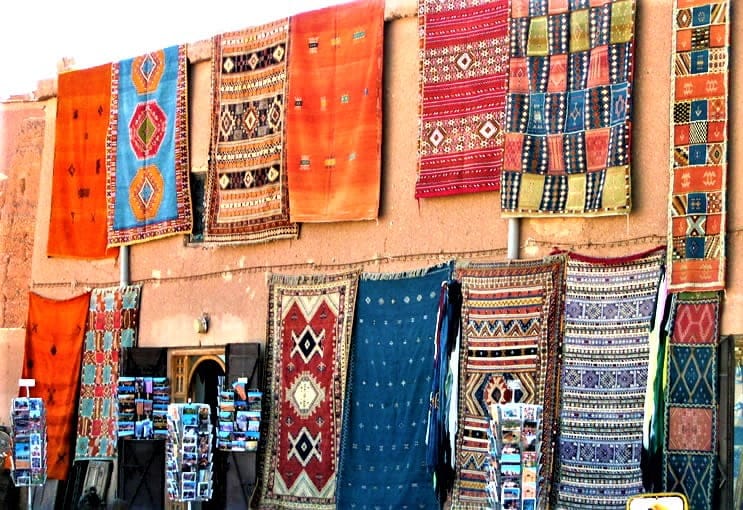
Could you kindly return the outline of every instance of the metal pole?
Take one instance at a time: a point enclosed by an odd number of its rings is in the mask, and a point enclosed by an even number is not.
[[[507,257],[510,260],[514,260],[519,258],[520,229],[520,218],[508,218],[508,234]]]
[[[127,244],[120,247],[120,251],[119,255],[120,259],[120,285],[123,287],[129,285],[130,279],[130,268],[129,264],[130,260],[130,248]]]

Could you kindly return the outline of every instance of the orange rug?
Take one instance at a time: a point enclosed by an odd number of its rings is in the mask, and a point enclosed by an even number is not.
[[[90,291],[68,300],[57,300],[46,298],[32,292],[29,295],[29,307],[22,377],[35,379],[36,385],[30,391],[31,396],[43,398],[47,411],[47,453],[48,479],[65,480],[72,461],[72,443],[76,430],[76,406],[78,395],[83,340],[90,298]]]
[[[118,248],[107,249],[106,198],[106,139],[109,120],[111,92],[111,64],[60,74],[58,80],[58,94],[51,212],[47,253],[51,256],[86,259],[99,259],[118,256]]]
[[[376,219],[378,213],[381,169],[381,137],[382,121],[381,98],[384,3],[378,0],[369,0],[350,3],[297,15],[291,18],[287,110],[287,136],[286,141],[290,212],[290,220],[296,222],[321,222]]]

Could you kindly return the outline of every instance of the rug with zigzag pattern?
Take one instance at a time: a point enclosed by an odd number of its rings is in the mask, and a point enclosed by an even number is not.
[[[336,275],[291,276],[274,274],[269,276],[269,316],[266,348],[264,414],[267,418],[262,424],[261,437],[267,438],[259,453],[261,465],[260,508],[321,510],[334,508],[343,401],[345,393],[348,351],[354,314],[359,272],[351,272]]]
[[[456,268],[455,278],[461,282],[463,299],[459,378],[458,428],[456,437],[455,484],[452,496],[452,507],[462,509],[488,508],[486,471],[488,411],[489,405],[516,402],[543,405],[543,446],[539,465],[540,483],[538,494],[540,499],[549,498],[552,464],[552,443],[555,431],[554,427],[559,347],[565,260],[562,255],[541,260],[492,263],[463,264]]]

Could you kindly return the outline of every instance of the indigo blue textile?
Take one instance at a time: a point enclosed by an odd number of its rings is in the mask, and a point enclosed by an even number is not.
[[[350,354],[350,370],[345,409],[337,497],[338,509],[439,509],[434,491],[432,475],[428,472],[426,460],[426,434],[433,366],[437,313],[441,285],[451,277],[451,264],[402,274],[363,274],[359,284],[358,301]]]

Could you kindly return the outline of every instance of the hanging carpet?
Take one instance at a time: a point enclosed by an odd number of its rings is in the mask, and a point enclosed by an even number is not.
[[[418,173],[415,191],[416,198],[498,190],[503,159],[506,98],[508,78],[509,43],[508,31],[509,1],[503,0],[452,2],[448,3],[435,0],[418,0],[418,9],[420,44],[420,84],[421,107],[419,123]]]
[[[674,309],[668,357],[668,371],[666,387],[666,442],[664,446],[664,488],[669,491],[680,492],[688,497],[690,508],[697,510],[710,510],[717,507],[719,491],[717,484],[719,407],[718,358],[717,345],[719,341],[720,295],[716,292],[682,293],[674,295]]]
[[[72,462],[71,446],[75,432],[75,412],[79,389],[81,357],[90,296],[88,292],[67,300],[53,300],[31,292],[29,296],[29,310],[27,323],[22,378],[35,379],[36,385],[30,389],[30,396],[43,399],[46,407],[47,439],[47,474],[49,479],[65,480]]]
[[[628,498],[643,492],[641,458],[650,348],[650,335],[665,254],[665,248],[658,248],[648,252],[616,259],[594,258],[571,253],[568,260],[565,305],[565,320],[559,402],[559,440],[557,444],[554,501],[550,508],[561,509],[624,509]]]
[[[630,212],[630,143],[634,45],[634,0],[612,0],[593,2],[583,1],[513,0],[510,24],[511,55],[503,171],[501,175],[501,203],[503,216],[520,217],[561,215],[566,216],[592,216],[626,214]]]
[[[287,161],[291,221],[301,222],[322,222],[376,219],[378,214],[381,176],[382,104],[381,92],[384,15],[384,2],[380,0],[361,0],[296,15],[291,18],[287,115]]]
[[[116,455],[117,433],[117,392],[121,347],[132,347],[137,332],[141,286],[134,286],[94,289],[91,293],[82,357],[75,460],[113,460]]]
[[[214,52],[212,74],[213,105],[211,155],[206,187],[205,241],[254,243],[298,236],[298,225],[289,222],[287,179],[284,154],[289,20],[285,19],[237,32],[231,32],[216,36],[213,40]]]
[[[347,361],[358,283],[358,272],[333,275],[290,276],[271,274],[268,281],[269,305],[265,367],[264,416],[259,455],[261,466],[259,498],[261,508],[288,509],[334,509],[336,500],[336,482],[340,444],[340,431],[346,385]]]
[[[58,96],[55,129],[52,199],[47,250],[47,256],[87,259],[99,259],[117,257],[118,248],[107,248],[106,197],[106,139],[110,116],[111,90],[111,63],[87,69],[62,73],[58,76]]]
[[[192,218],[189,177],[186,46],[174,46],[113,64],[111,115],[107,147],[108,246],[132,244],[182,233],[190,233]]]
[[[488,506],[486,467],[488,414],[489,405],[513,402],[543,405],[543,447],[539,454],[539,476],[538,499],[545,500],[549,497],[552,466],[552,442],[556,436],[555,419],[565,261],[564,255],[541,260],[467,264],[457,267],[454,278],[462,284],[462,330],[459,371],[458,424],[456,439],[455,481],[452,497],[452,507],[478,509]]]
[[[120,375],[132,377],[167,377],[167,348],[152,348],[132,347],[123,349],[120,356],[122,357],[121,364]]]
[[[349,379],[345,406],[337,497],[338,508],[438,508],[431,475],[426,464],[426,438],[440,286],[451,278],[451,264],[396,274],[363,273],[360,278],[357,305],[350,356]]]
[[[671,109],[671,159],[668,233],[670,280],[669,288],[673,291],[722,290],[725,286],[726,176],[727,168],[728,78],[730,1],[686,0],[675,0],[673,15],[673,34],[674,48],[671,75],[672,104]]]

